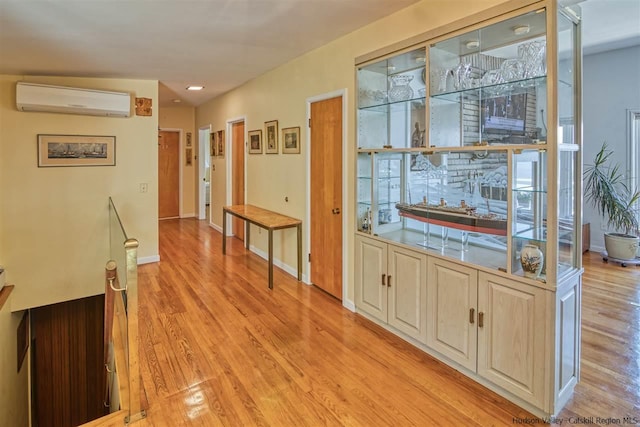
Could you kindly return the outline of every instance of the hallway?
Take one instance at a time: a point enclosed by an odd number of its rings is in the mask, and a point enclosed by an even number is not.
[[[146,394],[142,399],[148,415],[138,426],[247,426],[251,425],[296,426],[513,425],[513,418],[532,418],[530,414],[381,328],[342,307],[338,301],[317,288],[304,285],[280,269],[274,269],[274,291],[267,289],[267,261],[245,251],[240,241],[229,238],[226,257],[221,255],[221,235],[202,221],[187,219],[160,221],[161,263],[139,266],[140,311],[140,369]],[[583,376],[574,396],[560,416],[594,416],[609,417],[638,416],[640,408],[638,367],[633,363],[638,357],[640,269],[606,267],[596,254],[586,254],[585,261],[595,274],[586,273],[584,291]],[[608,303],[623,294],[637,305]],[[611,277],[625,285],[602,284],[602,277]],[[613,311],[603,317],[599,306]],[[635,344],[621,347],[622,341]],[[605,287],[616,289],[610,294]],[[625,321],[627,328],[618,328]]]

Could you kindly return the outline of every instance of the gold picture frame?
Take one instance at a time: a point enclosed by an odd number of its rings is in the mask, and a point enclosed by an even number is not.
[[[212,157],[216,156],[217,144],[217,132],[211,132],[210,135],[210,157]]]
[[[271,121],[265,122],[265,154],[278,154],[278,120],[273,120]]]
[[[220,157],[224,157],[225,145],[225,130],[221,130],[217,132],[218,136],[217,137],[217,146],[216,155]]]
[[[115,166],[115,150],[116,136],[78,135],[65,135],[37,134],[37,145],[38,167],[75,167],[98,166]]]
[[[283,143],[282,148],[282,154],[300,154],[300,127],[290,127],[288,128],[282,128],[282,139]]]
[[[248,132],[249,142],[249,148],[248,152],[251,154],[262,154],[263,149],[262,148],[262,130],[253,130]]]

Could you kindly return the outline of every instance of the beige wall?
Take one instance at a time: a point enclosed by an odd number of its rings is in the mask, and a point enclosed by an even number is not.
[[[104,267],[109,258],[108,211],[108,197],[113,196],[129,235],[140,240],[139,257],[151,259],[158,256],[157,195],[157,139],[158,117],[156,106],[152,117],[111,118],[60,114],[18,112],[15,106],[15,87],[18,80],[69,86],[128,92],[134,96],[152,98],[154,107],[158,102],[158,81],[51,77],[29,77],[0,75],[0,193],[2,197],[0,204],[0,263],[7,269],[7,280],[16,285],[12,310],[18,310],[98,294],[104,290]],[[116,135],[116,166],[37,168],[37,134]],[[148,193],[139,193],[139,183],[148,183]]]
[[[355,80],[354,59],[359,56],[425,32],[500,3],[505,0],[425,0],[321,47],[263,75],[228,93],[198,108],[196,114],[196,128],[212,122],[217,129],[230,118],[246,116],[246,130],[264,129],[264,122],[275,119],[279,120],[279,127],[301,126],[302,151],[300,155],[247,155],[247,202],[306,220],[306,157],[307,153],[306,100],[311,97],[347,88],[347,155],[344,160],[346,171],[347,205],[343,207],[347,225],[345,262],[348,287],[344,298],[348,303],[354,301],[353,266],[354,195],[355,119]],[[274,255],[294,270],[296,264],[295,231],[287,231],[276,233],[274,241]],[[226,162],[215,159],[216,171],[212,173],[212,206],[220,207],[226,200]],[[252,244],[266,253],[266,233],[252,233]],[[212,221],[220,227],[222,220],[221,209],[212,209]],[[307,234],[308,224],[303,223],[303,236]],[[304,248],[309,247],[305,237]],[[281,242],[280,236],[284,236],[285,241]]]
[[[186,217],[197,216],[198,211],[197,202],[197,187],[198,161],[195,157],[198,150],[198,133],[195,127],[195,107],[181,106],[179,107],[163,107],[159,109],[159,128],[164,129],[181,130],[181,137],[180,146],[182,151],[181,180],[181,217]],[[189,166],[186,165],[186,144],[187,132],[191,132],[192,164]]]
[[[29,354],[25,356],[20,372],[17,371],[17,329],[24,312],[11,313],[11,305],[13,296],[10,296],[4,307],[0,308],[0,421],[0,425],[9,425],[17,427],[25,427],[29,425],[28,408],[28,384]]]

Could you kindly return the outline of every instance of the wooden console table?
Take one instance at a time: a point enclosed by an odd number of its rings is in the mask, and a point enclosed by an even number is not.
[[[297,270],[298,274],[297,279],[301,281],[302,263],[302,221],[294,218],[283,215],[251,205],[234,205],[223,207],[223,223],[222,227],[223,231],[222,248],[223,254],[226,254],[226,230],[227,214],[235,216],[245,221],[245,248],[249,249],[250,245],[250,223],[268,230],[268,252],[269,274],[269,288],[273,290],[273,231],[276,230],[297,227]]]

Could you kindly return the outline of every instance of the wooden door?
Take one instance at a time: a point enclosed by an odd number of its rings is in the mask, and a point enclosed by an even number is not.
[[[434,258],[429,258],[427,287],[428,297],[427,314],[428,318],[427,345],[447,357],[474,372],[476,371],[477,349],[477,271],[457,264]]]
[[[422,342],[426,342],[426,319],[427,291],[426,287],[427,259],[426,255],[418,252],[389,245],[388,254],[388,271],[387,276],[388,298],[388,323],[406,334]]]
[[[158,135],[158,184],[159,216],[160,219],[179,217],[179,132],[171,131],[160,131]]]
[[[355,280],[355,290],[356,306],[358,310],[367,313],[384,322],[387,322],[387,287],[386,283],[387,265],[387,257],[388,245],[380,241],[359,236],[356,237],[355,260],[356,265]]]
[[[478,374],[517,396],[534,405],[540,407],[544,406],[545,360],[545,336],[545,330],[550,315],[545,313],[545,291],[540,288],[514,282],[508,279],[481,272],[479,276],[478,307],[478,315],[483,317],[482,324],[478,323]]]
[[[311,103],[310,137],[311,141],[311,192],[310,196],[311,220],[311,283],[342,300],[342,246],[343,242],[342,229],[342,127],[342,97]]]
[[[232,149],[232,204],[235,205],[245,204],[244,161],[245,146],[244,131],[244,122],[232,123],[232,137],[231,139]],[[232,234],[240,240],[244,241],[244,221],[234,216],[232,222]]]
[[[104,328],[104,295],[90,297],[31,309],[31,370],[33,426],[77,426],[106,415],[109,411],[103,404],[106,385],[106,376],[103,362],[104,352],[103,336]],[[0,422],[4,426],[13,425],[9,419]]]

